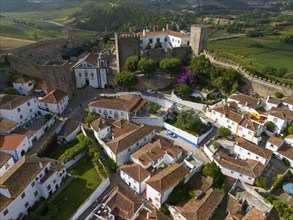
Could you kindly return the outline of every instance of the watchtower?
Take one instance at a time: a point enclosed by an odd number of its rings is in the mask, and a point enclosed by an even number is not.
[[[139,55],[140,53],[140,39],[139,34],[131,33],[115,33],[115,38],[116,56],[117,68],[117,72],[121,72],[125,66],[126,59],[130,56],[135,55]]]
[[[191,26],[190,37],[190,45],[192,49],[193,53],[193,55],[198,56],[205,50],[207,49],[208,41],[208,27],[205,25],[195,24]]]

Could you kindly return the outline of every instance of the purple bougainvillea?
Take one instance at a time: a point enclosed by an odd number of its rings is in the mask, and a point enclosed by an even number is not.
[[[187,84],[189,86],[195,86],[195,73],[191,70],[186,67],[182,67],[181,72],[177,80],[177,84]]]

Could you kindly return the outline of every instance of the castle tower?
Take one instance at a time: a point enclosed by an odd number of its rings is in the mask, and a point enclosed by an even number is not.
[[[121,72],[125,67],[125,65],[126,59],[130,56],[135,55],[139,55],[140,53],[140,36],[134,33],[125,33],[121,34],[115,33],[115,40],[116,54],[117,72]]]
[[[208,26],[196,24],[191,26],[190,37],[190,45],[192,49],[193,53],[193,55],[198,56],[205,50],[207,49],[208,41]]]

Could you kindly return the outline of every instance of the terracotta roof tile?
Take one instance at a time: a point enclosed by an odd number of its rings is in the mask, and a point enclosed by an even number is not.
[[[171,218],[166,215],[158,210],[154,208],[150,213],[149,213],[147,218],[144,219],[146,220],[171,220]]]
[[[174,186],[178,184],[181,178],[185,178],[189,174],[189,170],[182,164],[181,164],[174,163],[169,166],[152,177],[147,181],[148,186],[149,185],[157,191],[161,193],[165,192],[166,191]]]
[[[266,102],[273,104],[274,104],[278,105],[281,101],[282,100],[269,96],[268,96],[266,100]]]
[[[10,110],[14,109],[27,102],[34,99],[36,97],[28,96],[10,95],[4,94],[0,94],[0,109],[3,109]]]
[[[2,166],[6,164],[7,161],[11,159],[12,155],[8,154],[4,152],[0,151],[0,168],[2,168]],[[2,174],[3,173],[0,173],[0,177]]]
[[[5,133],[10,131],[14,128],[16,128],[18,124],[15,122],[8,119],[2,118],[0,118],[0,134],[1,132]]]
[[[35,90],[47,90],[48,88],[46,81],[42,80],[44,81],[42,81],[38,83],[37,84],[35,88]]]
[[[255,109],[259,106],[259,99],[246,95],[240,93],[238,94],[234,94],[228,97],[230,99],[238,101],[239,104],[242,105]]]
[[[269,115],[271,115],[280,119],[285,120],[292,121],[293,119],[293,111],[292,111],[289,109],[283,106],[281,107],[271,107],[273,108],[269,111]]]
[[[258,178],[261,175],[265,168],[265,166],[258,161],[254,160],[246,160],[236,159],[228,155],[228,152],[224,149],[220,148],[214,155],[213,158],[222,166],[226,168],[243,174],[254,178]]]
[[[240,126],[254,132],[259,130],[259,129],[263,127],[263,126],[252,121],[251,119],[244,117],[242,121],[240,122]]]
[[[66,137],[68,136],[80,126],[81,125],[77,122],[73,120],[68,120],[62,128],[58,134],[58,135]]]
[[[140,183],[144,181],[147,177],[150,177],[150,172],[145,169],[139,165],[134,163],[130,165],[122,165],[120,168],[121,172],[122,171],[135,180]]]
[[[224,196],[225,195],[221,192],[215,189],[210,188],[206,193],[203,198],[195,200],[194,198],[193,198],[186,202],[182,202],[175,206],[171,206],[174,208],[183,216],[187,219],[190,220],[206,220],[210,219],[216,209],[221,202]]]
[[[15,163],[1,178],[0,176],[0,184],[5,187],[8,188],[11,195],[12,199],[7,199],[3,200],[1,199],[0,207],[0,211],[4,210],[10,202],[12,202],[27,186],[29,184],[33,181],[43,168],[40,167],[40,162],[44,168],[50,161],[49,159],[35,157],[33,156],[23,156],[20,160]]]
[[[179,155],[182,151],[180,147],[176,146],[161,138],[160,138],[151,143],[147,144],[131,155],[132,158],[135,158],[139,160],[143,165],[147,165],[151,162],[155,162],[155,163],[163,156],[167,153],[168,154],[173,158],[174,158]]]
[[[255,208],[253,208],[244,216],[242,220],[249,220],[253,219],[254,220],[263,220],[267,219],[267,218],[264,212],[254,207]]]
[[[278,149],[277,153],[278,153],[290,159],[291,160],[293,160],[293,147],[286,143],[285,143]]]
[[[72,67],[74,68],[80,64],[85,61],[91,64],[97,68],[99,68],[98,61],[99,56],[98,54],[91,53],[87,54],[84,58],[79,59],[78,62]]]
[[[50,92],[41,99],[40,102],[56,104],[61,102],[68,94],[63,91],[59,89],[56,89]]]
[[[0,135],[0,150],[6,150],[13,151],[17,149],[21,143],[25,140],[26,136],[22,135]]]
[[[101,108],[117,110],[131,112],[137,112],[143,108],[143,106],[148,102],[140,97],[141,96],[135,95],[122,95],[124,96],[119,96],[114,98],[104,97],[97,97],[98,100],[89,103],[89,106]]]
[[[286,97],[282,98],[283,103],[287,103],[291,105],[293,105],[293,96],[289,96],[291,97]]]
[[[283,144],[284,140],[276,137],[274,136],[270,136],[267,141],[274,145],[279,146],[281,146]]]
[[[107,143],[107,146],[111,149],[114,154],[118,154],[121,152],[122,152],[130,147],[134,144],[148,135],[153,132],[154,129],[152,127],[145,125],[141,125],[140,127],[136,129],[129,132],[123,134],[111,141]]]
[[[272,151],[267,149],[254,144],[254,143],[244,140],[243,138],[237,137],[235,141],[235,144],[241,147],[262,157],[266,159],[268,159],[272,156],[273,152]]]
[[[113,123],[116,120],[112,119],[104,118],[101,117],[97,119],[91,123],[91,127],[96,131],[99,131],[101,128],[101,130],[108,127],[111,127]]]
[[[113,211],[111,212],[116,218],[119,217],[125,219],[131,219],[143,204],[138,197],[134,195],[135,194],[129,192],[124,188],[118,184],[109,196],[104,203]]]
[[[26,77],[19,77],[21,78],[18,78],[12,82],[15,83],[19,83],[24,84],[22,83],[32,82],[33,84],[34,80],[33,79]]]
[[[170,30],[165,30],[167,31],[157,31],[151,32],[149,31],[145,32],[146,36],[148,37],[165,36],[169,35],[174,36],[180,38],[189,38],[189,36],[182,33]],[[143,37],[143,32],[141,32],[139,33],[141,38]]]

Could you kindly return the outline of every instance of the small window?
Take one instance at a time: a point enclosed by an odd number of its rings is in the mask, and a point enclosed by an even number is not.
[[[243,128],[241,127],[240,126],[239,131],[243,131]]]
[[[35,186],[35,182],[34,181],[31,183],[31,187],[34,187]]]
[[[226,122],[229,124],[230,120],[229,122],[228,118]]]
[[[29,112],[32,113],[32,109],[30,109]]]
[[[3,213],[4,217],[5,216],[9,213],[8,209],[6,209]]]
[[[251,135],[253,133],[250,131],[248,131],[248,134]]]
[[[214,110],[213,112],[214,116],[216,113]]]
[[[234,171],[231,171],[231,173],[234,173]]]
[[[251,180],[251,177],[247,178],[250,180]]]
[[[136,146],[139,146],[139,143],[136,143]]]
[[[109,114],[112,114],[112,112],[113,111],[109,110]]]
[[[29,107],[31,105],[29,101],[27,104]]]
[[[149,40],[149,43],[153,43],[153,39],[151,37]]]
[[[25,197],[25,193],[22,193],[21,196],[21,198],[24,198]]]
[[[244,175],[240,174],[238,175],[241,177]]]
[[[16,110],[19,112],[22,110],[19,108]]]
[[[144,141],[146,141],[146,137],[145,136]]]
[[[51,189],[51,185],[49,184],[47,187],[48,191],[49,190]]]
[[[79,73],[79,77],[81,77],[81,73]]]
[[[129,148],[128,151],[129,153],[131,150],[131,148]]]
[[[23,119],[23,117],[24,116],[20,115],[20,119]]]
[[[273,122],[277,122],[278,120],[279,119],[275,118],[274,117]]]
[[[98,109],[98,112],[101,113],[101,109]]]
[[[35,191],[34,194],[35,197],[37,197],[38,193],[38,191]]]
[[[119,113],[122,115],[120,116],[124,116],[124,112]]]
[[[164,41],[167,42],[167,37],[166,38],[165,36]]]
[[[250,152],[246,153],[249,155],[250,155]]]
[[[233,125],[236,123],[232,122],[230,123]]]
[[[258,155],[257,157],[256,155],[256,159],[259,159]]]
[[[94,76],[94,74],[92,72],[91,75],[92,79]]]
[[[29,204],[27,201],[25,204],[25,208],[28,208]]]

